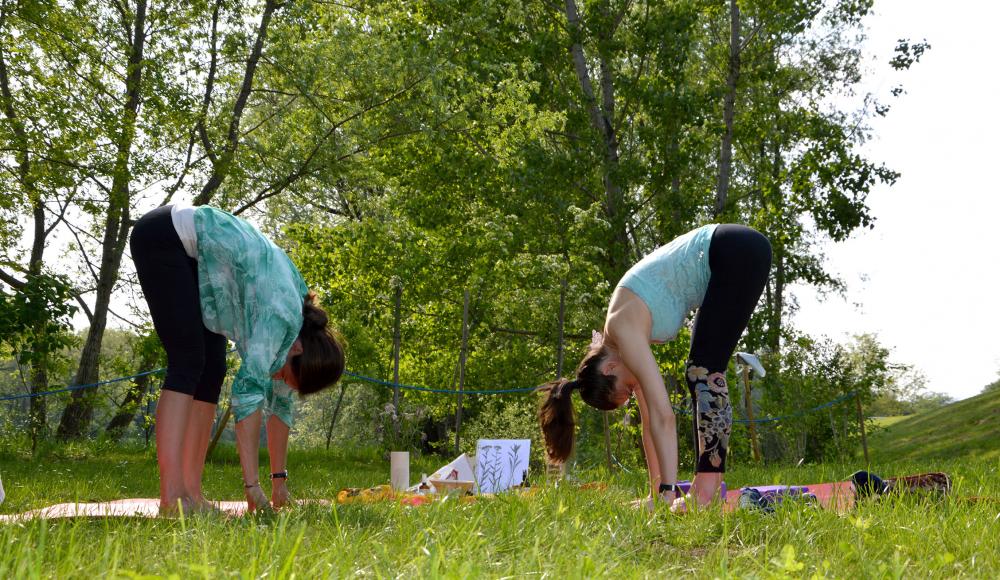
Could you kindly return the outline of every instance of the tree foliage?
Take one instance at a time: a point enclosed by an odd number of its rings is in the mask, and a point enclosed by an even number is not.
[[[891,184],[899,175],[861,152],[871,116],[887,114],[882,95],[869,95],[854,109],[843,105],[865,73],[859,46],[871,0],[791,0],[738,2],[599,0],[497,2],[438,0],[279,3],[273,0],[213,0],[178,4],[3,2],[2,34],[8,123],[0,129],[5,167],[0,210],[13,217],[0,230],[6,283],[27,271],[17,226],[33,215],[48,216],[41,231],[59,231],[78,260],[68,267],[51,252],[37,262],[71,275],[63,305],[77,301],[91,322],[74,382],[89,382],[99,376],[106,321],[122,316],[111,304],[132,287],[125,241],[138,214],[177,199],[217,205],[255,221],[288,250],[349,341],[351,370],[385,379],[393,374],[394,293],[402,291],[400,381],[447,389],[457,388],[463,295],[471,295],[466,387],[525,388],[570,372],[594,328],[600,327],[610,289],[634,260],[680,233],[714,219],[746,223],[769,235],[776,259],[761,310],[751,323],[745,346],[770,349],[769,371],[781,381],[764,385],[775,412],[856,387],[875,394],[885,385],[864,382],[889,371],[866,367],[886,358],[871,344],[855,352],[797,335],[787,322],[795,307],[789,285],[801,282],[836,291],[844,284],[827,271],[817,245],[875,225],[866,198],[876,184]],[[455,399],[408,392],[403,403],[416,410],[428,442],[450,438]],[[465,399],[473,432],[501,417],[530,416],[534,401],[520,396]],[[76,437],[90,429],[97,397],[80,393],[63,416],[60,434]],[[347,409],[384,409],[389,390],[361,391],[352,383]],[[902,70],[916,63],[930,45],[903,40],[887,65]],[[665,373],[677,375],[687,349],[679,343],[657,349]],[[339,398],[331,397],[314,411],[333,421]],[[809,398],[790,398],[789,384]]]

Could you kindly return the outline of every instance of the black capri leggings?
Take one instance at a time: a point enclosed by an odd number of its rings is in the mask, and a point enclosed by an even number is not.
[[[686,377],[692,400],[697,472],[724,472],[732,421],[732,412],[725,375],[728,363],[759,299],[767,279],[771,261],[771,246],[766,237],[753,229],[741,225],[726,224],[716,227],[709,250],[710,279],[704,299],[695,317]]]
[[[172,222],[170,206],[164,206],[145,214],[134,226],[130,239],[130,248],[140,283],[152,317],[155,329],[166,351],[168,362],[163,388],[193,396],[195,400],[217,404],[226,371],[226,337],[209,331],[204,325],[201,314],[196,261],[187,255]]]

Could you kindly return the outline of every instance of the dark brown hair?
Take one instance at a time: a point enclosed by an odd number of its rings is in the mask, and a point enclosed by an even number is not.
[[[342,345],[328,325],[328,317],[325,311],[314,303],[316,296],[311,290],[305,298],[303,306],[303,323],[297,339],[301,341],[303,352],[291,359],[291,367],[299,382],[298,392],[302,395],[312,394],[335,384],[341,376],[345,367],[345,357]]]
[[[590,349],[576,370],[576,377],[573,381],[561,378],[541,386],[539,390],[547,393],[539,409],[539,418],[545,441],[548,459],[551,463],[560,464],[566,461],[572,451],[575,435],[575,422],[571,398],[572,390],[579,390],[584,402],[593,407],[604,411],[616,409],[617,405],[611,398],[615,388],[615,376],[602,374],[599,369],[608,354],[608,349],[604,345]]]

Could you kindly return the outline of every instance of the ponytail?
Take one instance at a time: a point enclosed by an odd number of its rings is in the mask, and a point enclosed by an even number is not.
[[[564,463],[572,452],[575,435],[575,423],[571,395],[573,390],[580,390],[580,395],[586,404],[604,411],[615,409],[619,406],[613,399],[615,388],[615,377],[600,372],[600,366],[609,353],[608,348],[602,344],[594,344],[589,350],[577,369],[575,380],[559,379],[542,385],[537,391],[547,393],[539,409],[538,414],[545,442],[548,459],[551,463],[558,464]]]
[[[302,354],[292,358],[292,369],[298,379],[300,394],[305,395],[317,392],[336,383],[344,371],[345,365],[344,349],[329,325],[328,314],[315,304],[316,294],[310,290],[304,299],[302,312],[303,322],[298,336],[303,348]]]
[[[567,460],[572,451],[575,437],[575,423],[571,397],[572,391],[579,386],[577,381],[569,381],[565,379],[559,379],[541,386],[538,390],[547,393],[539,409],[538,414],[544,438],[549,462],[555,464],[562,464]]]

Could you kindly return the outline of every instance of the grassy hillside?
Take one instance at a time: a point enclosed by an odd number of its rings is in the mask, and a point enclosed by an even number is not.
[[[974,458],[978,460],[1000,458],[1000,391],[993,391],[954,403],[929,412],[917,414],[891,424],[871,438],[872,457],[878,461],[943,459]]]

